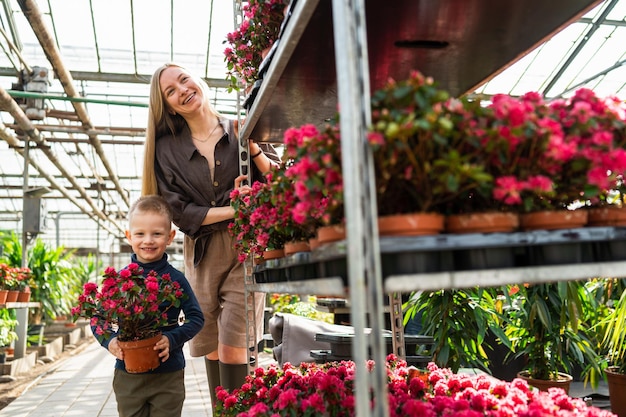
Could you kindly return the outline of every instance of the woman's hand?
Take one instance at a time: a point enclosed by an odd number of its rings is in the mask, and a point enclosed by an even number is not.
[[[234,187],[238,190],[240,194],[245,195],[249,194],[251,190],[251,186],[247,184],[248,179],[248,175],[241,175],[237,177],[236,177],[234,181]]]

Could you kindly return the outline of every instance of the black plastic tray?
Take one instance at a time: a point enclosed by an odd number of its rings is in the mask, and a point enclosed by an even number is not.
[[[502,233],[443,234],[437,235],[409,237],[380,237],[381,264],[383,279],[387,276],[398,275],[507,268],[619,261],[626,261],[626,227],[585,227],[581,228],[549,231],[543,230],[524,232]],[[341,277],[347,286],[348,282],[347,242],[343,240],[323,245],[310,252],[294,254],[259,267],[254,271],[265,274],[265,282],[290,281],[336,276]]]

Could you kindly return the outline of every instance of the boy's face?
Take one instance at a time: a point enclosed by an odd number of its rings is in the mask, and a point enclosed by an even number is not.
[[[157,261],[161,259],[166,249],[171,243],[175,235],[175,230],[171,230],[171,225],[168,221],[167,217],[155,212],[142,212],[138,211],[133,216],[129,225],[129,229],[125,233],[130,244],[139,261],[143,263],[148,263]]]

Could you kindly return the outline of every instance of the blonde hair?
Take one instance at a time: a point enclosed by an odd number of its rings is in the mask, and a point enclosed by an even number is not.
[[[167,218],[170,224],[173,222],[173,213],[171,208],[167,201],[162,197],[158,195],[144,195],[133,203],[127,215],[129,224],[131,223],[134,216],[139,212],[146,213],[154,213],[162,215]]]
[[[167,104],[160,87],[160,77],[165,70],[171,67],[177,67],[187,72],[186,68],[180,65],[173,63],[166,63],[157,69],[151,77],[148,114],[144,152],[143,172],[142,183],[142,195],[158,194],[158,187],[155,172],[155,157],[156,139],[167,134],[174,136],[181,132],[186,123],[185,119],[178,114],[173,114],[168,111]],[[208,86],[204,80],[190,75],[202,91],[204,103],[211,114],[217,117],[221,117],[220,113],[210,104]]]

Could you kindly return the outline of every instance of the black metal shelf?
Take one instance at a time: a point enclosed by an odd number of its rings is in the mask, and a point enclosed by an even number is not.
[[[460,288],[474,286],[495,286],[525,282],[533,282],[580,279],[596,276],[613,277],[626,275],[626,227],[586,227],[573,229],[502,233],[446,234],[410,237],[379,237],[383,282],[386,293],[445,288]],[[341,286],[348,287],[348,275],[346,240],[326,244],[310,252],[304,252],[269,261],[255,267],[253,275],[256,283],[264,286],[265,290],[278,291],[273,287],[280,287],[281,291],[330,295],[342,295]],[[323,277],[332,277],[332,286],[328,286]]]

